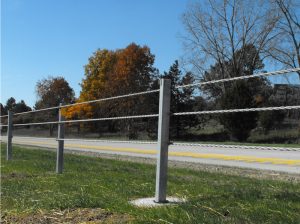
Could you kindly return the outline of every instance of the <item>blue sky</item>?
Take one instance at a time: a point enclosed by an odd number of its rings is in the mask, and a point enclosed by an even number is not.
[[[153,0],[149,1],[143,0],[49,0],[1,0],[1,102],[5,103],[10,96],[15,97],[17,101],[23,99],[28,105],[33,106],[36,100],[35,85],[37,81],[50,75],[54,76],[61,75],[65,77],[78,96],[80,89],[79,85],[84,75],[83,67],[87,62],[92,53],[99,48],[116,49],[125,47],[132,42],[142,45],[148,45],[156,56],[155,65],[161,72],[168,69],[171,64],[183,54],[181,41],[179,37],[183,28],[180,18],[187,5],[187,1],[181,0]]]

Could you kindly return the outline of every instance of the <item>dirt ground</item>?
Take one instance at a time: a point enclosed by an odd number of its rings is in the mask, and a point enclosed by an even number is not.
[[[1,214],[1,224],[15,223],[22,224],[50,224],[68,223],[72,224],[83,223],[89,224],[108,223],[128,223],[132,219],[129,215],[119,214],[115,214],[111,212],[102,209],[96,208],[78,208],[74,209],[69,209],[61,211],[57,210],[46,211],[40,210],[35,213],[29,213],[23,212],[25,213],[12,214],[14,213],[6,214]]]

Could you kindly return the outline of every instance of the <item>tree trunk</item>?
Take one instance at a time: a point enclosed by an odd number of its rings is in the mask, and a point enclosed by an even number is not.
[[[53,124],[50,124],[49,129],[49,133],[51,138],[53,135],[54,129]]]
[[[82,124],[78,123],[77,126],[77,134],[80,134],[80,127],[81,129],[80,125]]]

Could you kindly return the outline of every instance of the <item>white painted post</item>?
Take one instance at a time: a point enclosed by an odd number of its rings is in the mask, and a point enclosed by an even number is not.
[[[60,174],[63,172],[64,154],[64,125],[63,123],[59,123],[58,126],[58,145],[57,152],[56,169],[56,173]],[[63,121],[65,120],[63,115],[62,114],[61,108],[59,108],[59,116],[58,118],[59,122]],[[62,106],[62,104],[59,105]]]
[[[7,154],[6,158],[7,160],[11,160],[12,158],[12,141],[13,135],[12,131],[13,127],[13,123],[12,118],[13,120],[13,114],[11,110],[9,110],[8,113],[8,118],[7,135]]]
[[[158,149],[157,162],[156,179],[156,183],[155,202],[160,203],[166,203],[167,178],[168,160],[169,133],[170,108],[171,92],[171,80],[167,79],[160,79],[159,113],[158,130]]]

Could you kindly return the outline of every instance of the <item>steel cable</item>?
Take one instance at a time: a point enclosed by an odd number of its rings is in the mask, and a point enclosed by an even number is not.
[[[294,106],[289,106],[271,107],[254,108],[236,109],[221,110],[205,111],[186,112],[180,112],[174,113],[171,115],[177,116],[187,115],[191,115],[210,114],[214,114],[225,113],[244,112],[264,111],[279,110],[285,110],[300,109],[300,105],[296,105]]]
[[[72,139],[64,138],[62,139],[56,139],[56,140],[73,141],[91,142],[96,142],[113,143],[125,143],[142,144],[157,144],[157,142],[153,141],[138,141],[122,140],[110,140],[106,139],[108,140],[94,139]]]
[[[118,99],[122,98],[135,96],[147,94],[158,92],[159,92],[159,89],[155,89],[157,90],[153,90],[141,92],[129,94],[123,95],[112,97],[105,98],[94,100],[89,101],[81,102],[76,103],[67,105],[62,105],[61,108],[69,107],[79,105],[85,104],[98,102],[111,100]]]
[[[15,115],[20,115],[37,112],[49,110],[63,108],[79,105],[93,103],[103,101],[105,101],[117,99],[128,97],[136,96],[141,95],[148,94],[156,92],[159,92],[159,89],[155,89],[157,90],[151,90],[142,92],[134,93],[123,95],[111,97],[94,100],[81,102],[65,105],[52,107],[35,110],[23,112],[12,114]]]
[[[292,69],[281,70],[277,71],[264,73],[260,73],[249,75],[223,79],[209,81],[196,83],[183,85],[175,86],[175,88],[185,88],[189,87],[207,85],[211,84],[220,83],[231,81],[248,79],[253,78],[261,77],[266,76],[270,76],[274,75],[285,74],[289,73],[296,72],[300,71],[300,68],[294,68]]]
[[[192,143],[188,143],[172,142],[171,145],[180,146],[192,146],[199,147],[214,147],[231,148],[250,149],[254,149],[271,150],[288,151],[300,151],[300,146],[299,148],[285,147],[280,147],[262,146],[253,146],[237,145],[233,145],[215,144],[210,144]]]
[[[31,123],[17,124],[12,125],[14,126],[26,126],[35,125],[52,124],[58,124],[71,123],[86,122],[97,121],[114,120],[128,119],[145,118],[154,117],[158,117],[158,114],[151,114],[147,115],[140,115],[128,116],[116,117],[98,118],[90,119],[72,120],[60,121],[42,122]]]

